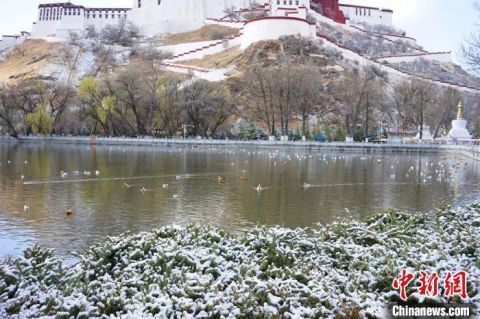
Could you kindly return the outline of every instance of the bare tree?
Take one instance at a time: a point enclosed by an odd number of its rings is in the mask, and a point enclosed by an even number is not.
[[[480,72],[480,32],[476,31],[478,32],[471,34],[470,39],[469,38],[463,46],[462,44],[462,53],[464,61],[468,66],[471,70],[477,73]],[[474,4],[475,11],[480,11],[480,3],[476,1]]]
[[[312,66],[305,67],[300,67],[296,69],[294,77],[295,90],[296,94],[295,113],[300,117],[302,124],[302,132],[303,136],[307,136],[307,121],[310,116],[316,113],[326,113],[327,109],[325,102],[330,98],[324,93],[324,89],[327,85],[320,71]]]
[[[233,106],[230,100],[230,93],[223,85],[202,80],[198,80],[185,87],[182,91],[182,97],[180,105],[185,111],[186,117],[193,126],[196,135],[210,137],[214,135],[218,127],[226,121],[233,111]]]
[[[43,101],[42,105],[44,105],[50,113],[50,115],[52,118],[52,133],[57,133],[57,125],[60,121],[62,116],[67,109],[70,103],[76,94],[75,90],[71,84],[67,82],[66,84],[60,83],[56,83],[50,87],[46,87],[42,92],[42,97]]]
[[[159,67],[164,60],[170,58],[173,54],[170,52],[165,52],[157,49],[153,46],[149,46],[147,47],[136,47],[132,52],[131,56],[135,58],[140,59],[145,63],[150,65],[152,68]]]
[[[423,139],[423,131],[425,123],[425,117],[427,113],[435,105],[436,91],[435,86],[431,83],[412,78],[399,83],[393,89],[392,97],[395,102],[398,113],[405,122],[419,128],[420,134],[420,139]]]
[[[68,36],[68,44],[72,46],[80,46],[80,42],[81,38],[79,34],[77,32],[69,31]]]
[[[102,73],[107,73],[115,68],[117,62],[113,51],[111,47],[108,47],[100,43],[93,51],[95,54],[95,68],[91,75],[97,76]]]
[[[288,63],[283,63],[282,65],[273,69],[275,76],[273,79],[273,86],[275,101],[275,105],[279,115],[282,136],[288,136],[289,123],[293,115],[294,107],[296,103],[297,90],[295,73],[296,75],[296,69]]]
[[[87,26],[85,37],[88,39],[93,39],[95,40],[99,38],[99,34],[96,29],[95,25],[92,24]]]
[[[356,132],[358,125],[363,126],[364,136],[367,137],[370,129],[370,122],[375,112],[379,110],[382,102],[383,91],[388,80],[386,74],[376,67],[369,66],[357,72],[347,73],[342,80],[338,82],[335,89],[337,98],[342,106],[342,111],[344,120],[344,124],[348,135],[352,137]]]
[[[268,129],[269,135],[273,136],[276,132],[276,114],[274,84],[275,74],[270,70],[256,64],[244,77],[244,90],[252,102],[257,113],[257,117],[264,122]]]
[[[158,114],[160,127],[170,136],[174,136],[180,128],[182,118],[182,109],[180,106],[180,90],[182,82],[177,76],[169,75],[165,75],[163,79],[163,84],[158,93],[159,95]]]
[[[122,19],[115,25],[108,25],[102,30],[101,35],[102,40],[106,43],[111,45],[116,44],[123,46],[131,46],[134,42],[135,38],[137,38],[139,34],[138,28],[126,19]]]
[[[5,84],[0,84],[0,123],[3,123],[7,128],[9,134],[14,137],[18,137],[18,133],[15,127],[14,118],[15,120],[15,115],[18,110],[15,104],[15,97],[13,96],[13,92],[12,88]]]
[[[224,11],[226,17],[232,20],[238,21],[240,19],[240,15],[235,6],[230,6],[232,7],[227,7]]]
[[[148,119],[148,112],[143,100],[143,83],[142,78],[150,72],[150,69],[141,64],[134,63],[129,65],[122,70],[116,73],[115,76],[107,78],[106,85],[109,91],[109,95],[115,97],[116,101],[120,103],[131,111],[135,120],[137,133],[141,135],[146,135],[146,123]]]

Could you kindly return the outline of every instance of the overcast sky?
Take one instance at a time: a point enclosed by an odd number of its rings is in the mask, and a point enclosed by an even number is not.
[[[453,51],[457,57],[461,43],[477,28],[475,23],[480,22],[480,16],[473,8],[473,0],[340,0],[344,3],[366,5],[394,9],[394,24],[399,28],[406,30],[409,35],[418,39],[419,44],[423,45],[429,51]],[[50,0],[18,0],[14,1],[0,0],[0,34],[14,34],[22,30],[31,31],[32,22],[35,20],[38,3],[55,2]],[[72,2],[88,6],[107,7],[131,7],[132,0],[77,0]]]

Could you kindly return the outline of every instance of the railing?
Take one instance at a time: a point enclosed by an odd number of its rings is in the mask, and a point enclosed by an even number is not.
[[[83,137],[77,136],[21,136],[17,139],[6,136],[0,136],[0,142],[29,142],[33,143],[44,142],[48,143],[51,142],[73,144],[108,145],[129,145],[152,146],[170,145],[227,146],[246,146],[269,147],[297,147],[308,148],[329,149],[356,150],[354,149],[375,150],[416,151],[452,151],[473,157],[480,160],[480,140],[469,140],[453,142],[453,141],[410,143],[386,141],[381,143],[337,142],[295,141],[267,141],[265,140],[257,141],[206,139],[186,138],[188,139],[176,138],[155,138],[146,136],[138,137],[93,137],[87,136]]]

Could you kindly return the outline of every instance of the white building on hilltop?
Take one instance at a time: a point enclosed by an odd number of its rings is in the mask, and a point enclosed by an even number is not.
[[[384,9],[376,7],[361,6],[345,4],[339,4],[340,9],[351,22],[360,23],[366,23],[374,25],[379,24],[390,26],[394,25],[393,24],[393,11],[389,9]]]
[[[377,8],[353,6],[338,4],[338,0],[328,3],[323,0],[263,0],[256,3],[251,0],[133,0],[132,7],[128,8],[90,8],[69,2],[40,4],[38,8],[38,16],[33,28],[32,37],[39,38],[48,36],[66,38],[70,32],[83,33],[92,25],[97,31],[101,31],[105,26],[118,23],[119,19],[127,19],[137,26],[142,34],[147,35],[188,32],[202,27],[207,19],[220,19],[226,16],[226,11],[234,8],[243,12],[264,7],[270,17],[291,17],[305,19],[312,6],[324,6],[324,13],[328,18],[332,11],[345,10],[345,16],[354,21],[391,24],[391,10],[373,10]]]
[[[178,33],[191,31],[200,28],[204,23],[205,19],[210,18],[220,18],[225,16],[225,10],[234,7],[238,9],[243,8],[248,8],[250,0],[134,0],[133,7],[129,19],[136,25],[137,25],[143,34],[150,35],[162,33]]]
[[[40,4],[38,8],[38,14],[37,21],[33,24],[32,37],[37,38],[50,36],[66,38],[71,31],[82,35],[89,27],[93,26],[96,30],[100,30],[110,24],[117,24],[119,20],[128,18],[128,13],[132,10],[128,8],[88,8],[80,5],[76,5],[69,2],[64,3],[58,3]]]

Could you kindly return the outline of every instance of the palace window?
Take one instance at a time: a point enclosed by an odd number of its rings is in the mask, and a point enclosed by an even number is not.
[[[280,0],[277,0],[277,5],[280,5]]]
[[[297,0],[296,3],[297,7],[299,5],[299,1]]]
[[[161,5],[161,0],[158,0],[158,5]]]
[[[292,5],[292,3],[293,5],[292,0],[290,0],[289,3],[289,5]]]
[[[141,0],[138,0],[138,8],[141,8],[142,2],[141,4]]]

